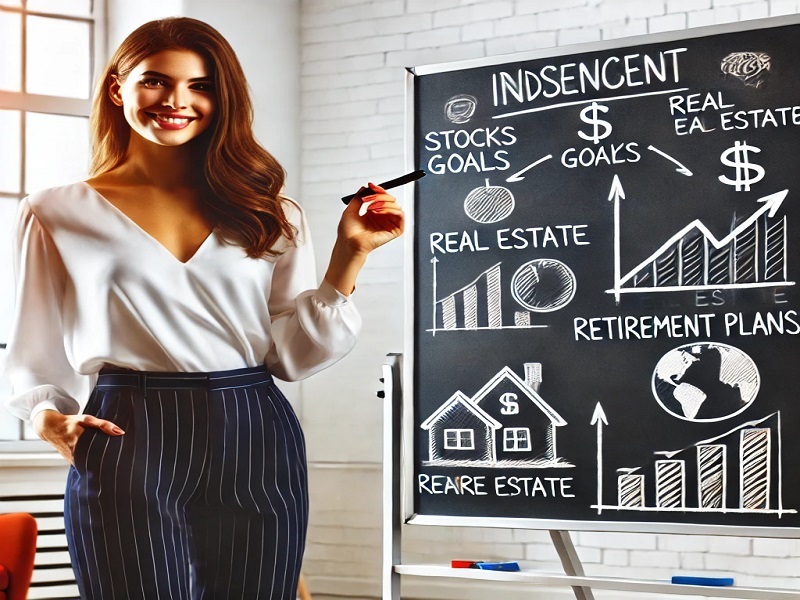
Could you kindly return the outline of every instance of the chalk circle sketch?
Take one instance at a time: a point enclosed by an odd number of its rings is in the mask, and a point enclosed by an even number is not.
[[[695,422],[708,422],[721,421],[739,414],[751,405],[760,390],[760,374],[753,360],[739,348],[716,342],[699,342],[678,347],[668,352],[658,361],[652,376],[652,392],[663,409],[679,419]]]
[[[574,297],[576,289],[576,279],[574,274],[568,266],[557,260],[544,258],[531,260],[520,267],[512,277],[511,286],[511,292],[514,299],[522,306],[534,312],[549,312],[561,309],[569,303]]]
[[[727,75],[730,75],[742,81],[745,85],[757,88],[764,84],[771,67],[771,60],[769,55],[763,52],[752,52],[746,51],[732,53],[723,58],[721,64],[721,71]]]
[[[452,97],[445,103],[445,116],[451,122],[457,124],[462,124],[468,122],[473,115],[477,106],[477,99],[473,96],[466,94],[460,94]]]
[[[492,186],[486,178],[485,185],[474,189],[467,196],[464,203],[464,210],[467,216],[478,223],[489,224],[498,222],[506,218],[513,212],[515,205],[515,200],[511,191],[502,186]]]

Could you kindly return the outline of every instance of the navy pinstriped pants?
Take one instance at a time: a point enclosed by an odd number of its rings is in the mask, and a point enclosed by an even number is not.
[[[170,373],[103,370],[84,412],[117,423],[126,433],[115,438],[90,427],[81,435],[75,450],[75,466],[68,475],[65,506],[68,544],[82,598],[90,600],[222,600],[294,600],[305,541],[308,511],[306,458],[303,435],[293,409],[263,367],[212,373]]]

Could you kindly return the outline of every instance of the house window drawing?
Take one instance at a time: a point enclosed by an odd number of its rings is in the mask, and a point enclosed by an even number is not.
[[[524,368],[524,379],[508,367],[504,367],[471,397],[458,390],[419,426],[428,433],[428,460],[422,463],[427,466],[523,467],[532,468],[573,467],[572,463],[558,456],[556,440],[557,429],[567,423],[539,394],[541,380],[541,363],[525,363]]]
[[[444,432],[445,439],[444,444],[446,449],[461,450],[470,450],[474,449],[474,431],[471,429],[446,429]]]
[[[505,428],[504,433],[504,450],[511,452],[517,452],[530,451],[531,447],[530,432],[529,428],[523,427],[519,428]]]

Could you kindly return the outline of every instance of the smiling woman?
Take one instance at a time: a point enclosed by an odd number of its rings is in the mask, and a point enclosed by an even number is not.
[[[14,389],[8,410],[27,421],[70,462],[65,505],[69,550],[83,598],[295,598],[308,517],[305,445],[298,419],[273,379],[301,380],[333,364],[353,349],[361,320],[350,296],[368,253],[403,233],[403,212],[384,189],[370,183],[344,208],[326,277],[317,283],[306,216],[299,204],[281,194],[285,175],[279,163],[254,139],[246,80],[233,50],[216,30],[195,19],[172,18],[145,24],[131,34],[114,54],[96,91],[91,121],[94,153],[91,179],[36,192],[21,202],[16,224],[16,306],[6,369]]]
[[[182,262],[188,261],[213,231],[212,218],[201,209],[202,200],[190,186],[181,185],[180,180],[201,162],[198,158],[177,171],[175,159],[164,163],[173,173],[160,175],[163,181],[176,181],[166,198],[158,185],[147,191],[152,203],[141,202],[141,186],[130,186],[130,180],[139,178],[131,169],[141,172],[148,155],[162,154],[165,148],[179,148],[194,140],[212,126],[215,120],[216,98],[210,61],[193,50],[162,50],[144,58],[129,73],[109,73],[107,95],[112,104],[120,108],[130,132],[124,163],[117,168],[102,172],[87,182],[102,196]],[[157,211],[152,210],[155,202],[161,205]],[[176,221],[181,224],[180,229],[173,228]]]

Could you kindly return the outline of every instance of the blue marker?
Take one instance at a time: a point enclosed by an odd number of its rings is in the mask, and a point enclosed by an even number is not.
[[[683,576],[673,576],[670,581],[674,584],[709,586],[724,587],[733,586],[734,582],[733,578],[727,577],[705,577]]]
[[[520,568],[517,562],[508,561],[510,562],[477,562],[475,566],[479,569],[485,570],[513,572],[520,571]]]

